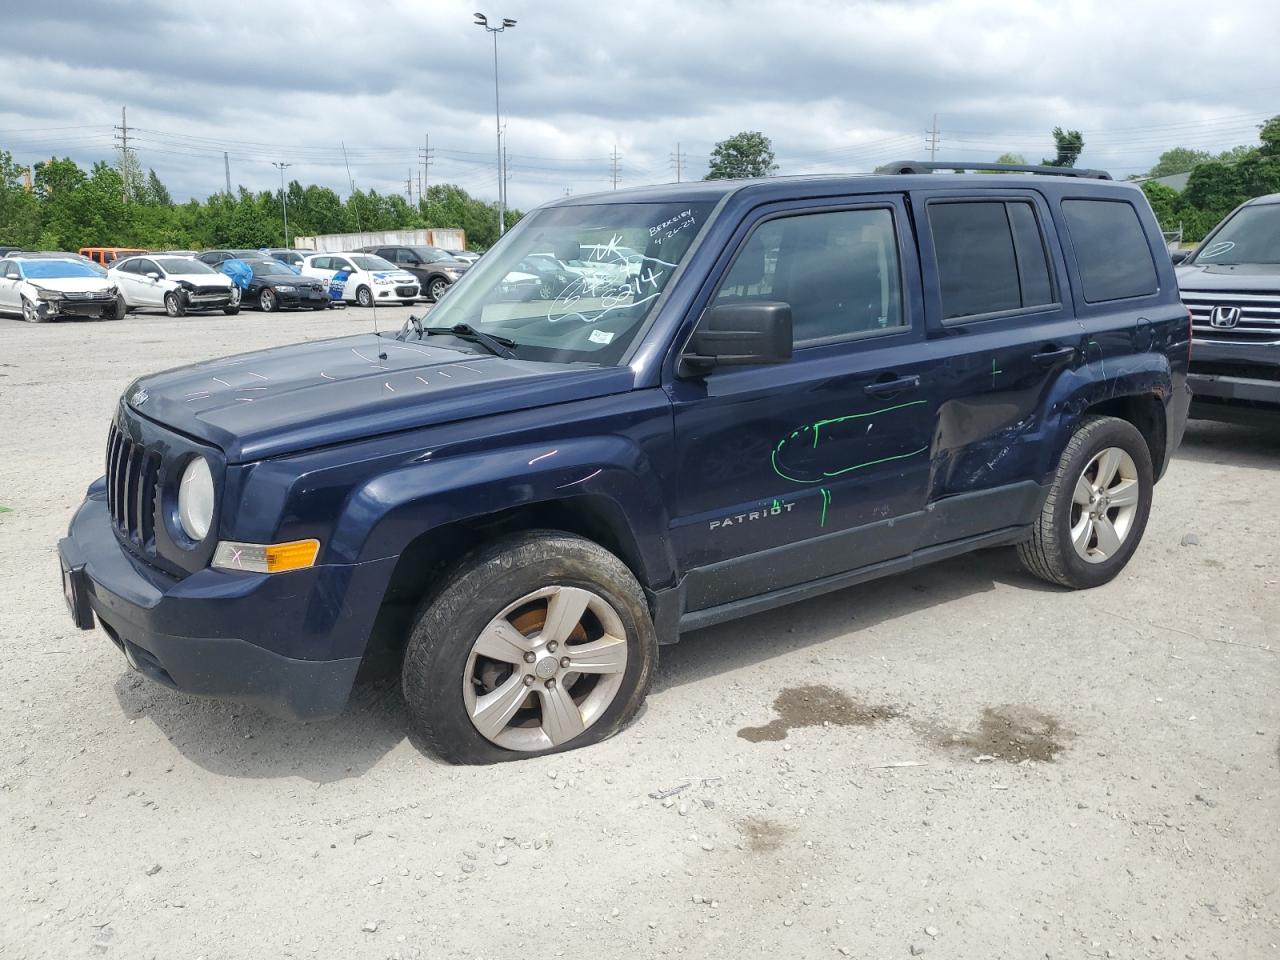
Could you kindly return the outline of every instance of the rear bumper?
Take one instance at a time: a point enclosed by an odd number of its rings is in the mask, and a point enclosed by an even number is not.
[[[300,721],[337,715],[347,702],[393,561],[381,560],[357,565],[327,565],[279,575],[231,573],[206,569],[177,581],[129,556],[113,534],[104,500],[94,496],[95,486],[74,517],[67,536],[57,545],[62,566],[74,583],[84,615],[75,619],[83,627],[91,612],[134,669],[158,683],[183,692],[250,702],[277,716]]]

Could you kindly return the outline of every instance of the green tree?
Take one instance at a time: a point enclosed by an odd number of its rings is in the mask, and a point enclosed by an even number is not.
[[[168,206],[172,205],[172,200],[168,190],[157,175],[154,169],[150,168],[142,196],[144,202],[157,205]]]
[[[1012,152],[1006,152],[997,157],[995,162],[999,163],[1021,165],[1025,165],[1027,162],[1023,154]]]
[[[1152,178],[1169,176],[1188,172],[1199,164],[1210,160],[1211,156],[1208,152],[1184,147],[1174,147],[1162,153],[1147,175]]]
[[[40,207],[37,197],[26,190],[25,181],[26,168],[16,163],[8,152],[0,150],[0,243],[28,246],[35,244],[40,232]]]
[[[776,172],[778,168],[770,139],[757,131],[744,131],[716,144],[712,151],[706,180],[766,177]]]
[[[1081,132],[1077,130],[1069,130],[1065,131],[1060,126],[1054,128],[1052,132],[1056,147],[1056,156],[1052,159],[1042,159],[1042,165],[1061,167],[1073,167],[1083,150],[1084,142]]]

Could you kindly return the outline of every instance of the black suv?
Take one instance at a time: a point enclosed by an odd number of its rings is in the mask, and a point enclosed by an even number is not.
[[[1280,193],[1248,200],[1224,219],[1191,255],[1180,261],[1177,274],[1183,301],[1192,312],[1194,337],[1190,381],[1194,395],[1191,417],[1241,422],[1279,422],[1280,412]]]
[[[1189,324],[1155,217],[1140,189],[1081,171],[1014,167],[1059,175],[913,175],[929,166],[903,163],[882,175],[682,183],[562,199],[527,214],[430,314],[396,330],[300,343],[141,377],[124,392],[107,435],[105,476],[93,484],[59,547],[67,600],[79,626],[101,624],[134,669],[174,689],[250,700],[294,718],[329,716],[343,709],[358,671],[395,655],[409,716],[422,741],[454,761],[485,762],[569,749],[607,737],[637,713],[653,676],[659,647],[686,632],[989,546],[1014,546],[1032,574],[1068,589],[1102,585],[1122,571],[1142,539],[1156,484],[1181,439],[1186,418]],[[532,298],[510,279],[528,257],[546,255],[576,278],[552,299]]]
[[[371,253],[383,258],[417,277],[423,294],[433,302],[439,301],[449,287],[470,269],[472,263],[458,259],[443,249],[429,246],[415,245],[372,245],[358,248],[360,252]]]

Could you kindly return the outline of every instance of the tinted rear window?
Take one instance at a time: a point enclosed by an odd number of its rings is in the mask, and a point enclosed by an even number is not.
[[[1136,210],[1125,200],[1063,200],[1062,207],[1075,253],[1085,299],[1090,302],[1110,301],[1154,294],[1157,289],[1156,271],[1146,236]]]
[[[1011,233],[1003,202],[930,203],[928,210],[938,265],[944,319],[993,313],[1022,307],[1017,268]]]

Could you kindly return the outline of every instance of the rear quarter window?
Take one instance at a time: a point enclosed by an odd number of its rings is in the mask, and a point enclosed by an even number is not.
[[[1062,209],[1074,251],[1085,301],[1094,303],[1153,295],[1158,289],[1156,270],[1145,232],[1136,210],[1127,200],[1070,199],[1062,201]]]

